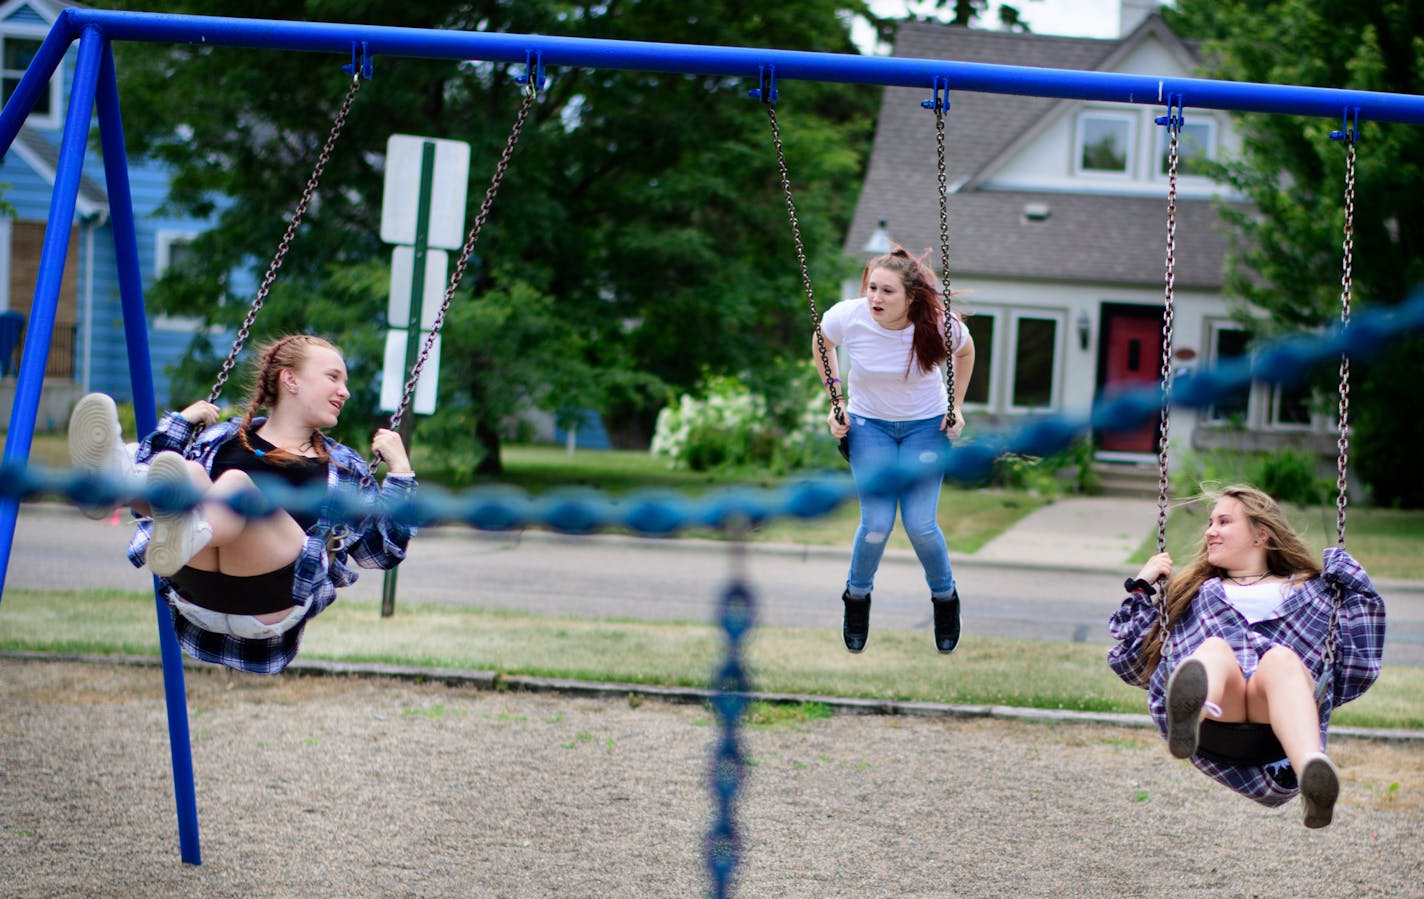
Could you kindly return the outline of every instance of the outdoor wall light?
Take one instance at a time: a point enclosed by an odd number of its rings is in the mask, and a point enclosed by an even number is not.
[[[1091,335],[1091,321],[1089,315],[1086,311],[1081,311],[1077,319],[1076,324],[1080,347],[1085,352],[1089,347]]]
[[[875,229],[871,234],[863,248],[863,252],[874,255],[882,255],[892,252],[893,244],[886,228],[887,220],[882,218]]]

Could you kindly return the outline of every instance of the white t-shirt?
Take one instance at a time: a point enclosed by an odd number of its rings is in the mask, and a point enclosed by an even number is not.
[[[1276,617],[1273,613],[1279,608],[1288,594],[1289,582],[1263,583],[1248,585],[1238,585],[1223,580],[1223,587],[1227,601],[1247,620],[1248,624],[1254,624]]]
[[[942,416],[947,408],[947,397],[942,370],[937,366],[929,372],[922,371],[913,354],[914,324],[898,331],[886,329],[875,321],[865,297],[842,300],[825,313],[822,319],[822,330],[828,340],[847,350],[850,369],[844,374],[849,413],[865,417],[891,421],[912,421]],[[968,338],[968,330],[956,314],[951,313],[952,354],[962,348]]]

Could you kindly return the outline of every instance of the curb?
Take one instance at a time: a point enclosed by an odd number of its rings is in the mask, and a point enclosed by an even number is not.
[[[598,682],[502,674],[496,671],[297,659],[285,670],[312,676],[384,678],[421,683],[431,682],[490,691],[513,691],[616,700],[634,696],[678,704],[704,704],[717,694],[712,689],[613,682]],[[1155,731],[1155,725],[1147,714],[1072,711],[992,705],[975,705],[849,698],[796,694],[751,692],[746,695],[752,700],[775,704],[820,704],[838,714],[963,719],[983,718],[1031,722],[1097,724]],[[161,668],[161,660],[155,657],[6,651],[0,653],[0,659],[15,661],[68,662]],[[1331,726],[1330,735],[1382,742],[1424,744],[1424,731],[1341,727]],[[216,667],[184,659],[185,671],[211,670]]]

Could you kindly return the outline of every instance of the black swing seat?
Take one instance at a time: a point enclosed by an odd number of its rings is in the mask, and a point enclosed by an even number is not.
[[[1207,718],[1201,721],[1199,735],[1197,754],[1208,761],[1229,765],[1260,766],[1278,762],[1286,758],[1286,754],[1270,725],[1256,722],[1222,722]]]

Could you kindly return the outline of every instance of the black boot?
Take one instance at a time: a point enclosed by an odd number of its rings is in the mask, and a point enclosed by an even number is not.
[[[950,597],[941,600],[932,598],[932,604],[934,611],[934,630],[936,647],[940,653],[951,653],[957,646],[961,636],[960,601],[956,588]]]
[[[862,598],[852,597],[847,590],[842,597],[845,608],[843,628],[843,637],[846,648],[853,653],[858,653],[863,650],[868,639],[869,617],[871,598],[869,594]]]

